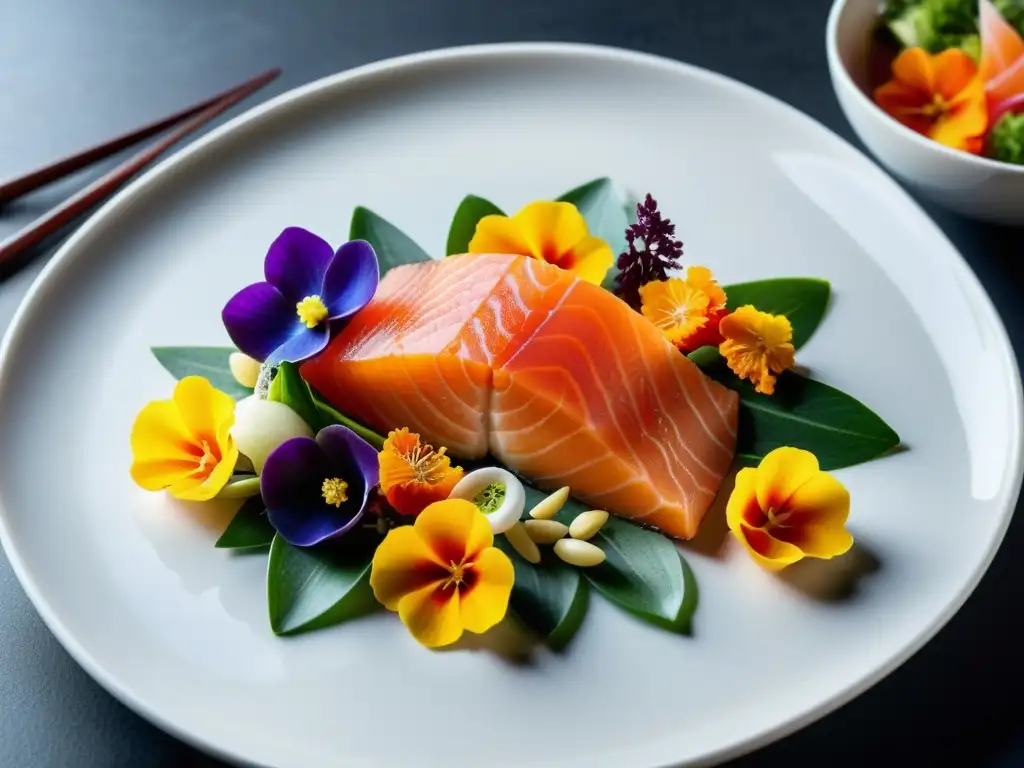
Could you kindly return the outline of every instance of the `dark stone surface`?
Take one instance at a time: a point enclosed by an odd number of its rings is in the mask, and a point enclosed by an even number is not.
[[[585,0],[490,2],[483,0],[376,0],[372,2],[252,0],[31,0],[0,0],[0,177],[12,176],[160,116],[276,64],[285,72],[259,99],[355,65],[413,51],[468,43],[522,40],[582,41],[628,47],[676,58],[724,73],[784,99],[853,141],[829,84],[823,44],[827,0]],[[788,739],[736,762],[736,766],[858,766],[894,757],[923,765],[1024,766],[1024,735],[1015,701],[1024,683],[1019,647],[1024,586],[1024,520],[1018,515],[994,565],[973,597],[936,639],[897,672],[856,701]],[[38,618],[5,561],[0,556],[0,766],[98,768],[217,765],[154,728],[110,697],[69,659]],[[1024,255],[1024,232],[979,225],[929,207],[929,211],[963,252],[998,306],[1017,349],[1024,340],[1023,278],[1014,275],[1014,259]],[[86,174],[1,211],[0,237],[5,236],[82,184]],[[0,327],[4,327],[41,261],[0,287]]]

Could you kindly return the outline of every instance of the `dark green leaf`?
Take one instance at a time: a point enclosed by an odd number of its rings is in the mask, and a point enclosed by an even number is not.
[[[297,366],[290,362],[283,362],[278,368],[268,394],[268,399],[281,402],[291,408],[307,423],[314,433],[334,422],[323,416],[312,396],[309,387],[300,374]]]
[[[267,576],[268,604],[271,627],[275,634],[286,635],[319,629],[367,614],[377,607],[369,582],[370,572],[375,543],[370,537],[360,531],[350,533],[339,543],[324,544],[309,548],[292,547],[279,536],[275,536],[271,545]]]
[[[252,390],[243,387],[236,381],[231,373],[228,360],[230,355],[237,350],[230,347],[153,347],[152,352],[164,368],[173,376],[179,380],[188,376],[200,376],[209,380],[213,387],[237,399],[253,394]]]
[[[264,504],[259,496],[255,496],[243,503],[234,517],[215,544],[216,548],[239,549],[269,546],[275,535],[275,531],[268,520]]]
[[[466,253],[470,242],[475,233],[477,223],[487,215],[504,215],[502,210],[486,199],[473,195],[467,195],[462,201],[456,211],[451,224],[447,240],[446,255],[453,255]]]
[[[590,234],[606,240],[616,256],[626,249],[625,230],[633,221],[635,214],[635,204],[625,201],[610,178],[599,178],[575,188],[559,197],[559,201],[572,203],[578,208],[586,220]],[[613,265],[606,276],[603,286],[609,290],[613,288],[617,268]]]
[[[515,580],[510,599],[510,609],[523,625],[554,650],[561,650],[567,645],[582,623],[588,606],[587,582],[580,576],[579,571],[561,561],[546,547],[540,564],[531,564],[522,558],[503,535],[495,537],[495,544],[511,558],[515,572]]]
[[[732,285],[723,287],[726,292],[728,309],[733,310],[740,306],[749,304],[764,312],[785,315],[793,327],[793,346],[798,349],[807,342],[823,318],[830,298],[830,286],[827,281],[813,278],[778,278]]]
[[[687,631],[696,603],[695,594],[688,594],[688,585],[693,586],[692,576],[687,580],[687,569],[676,546],[663,534],[646,529],[612,516],[591,542],[605,551],[607,559],[601,565],[583,570],[587,580],[605,597],[631,612],[668,629]]]
[[[342,413],[327,402],[317,391],[310,388],[311,395],[318,411],[327,424],[340,424],[347,427],[372,445],[379,449],[383,447],[385,441],[385,437]]]
[[[783,446],[797,447],[815,453],[823,470],[831,470],[854,465],[880,457],[899,445],[899,436],[886,422],[860,402],[835,388],[788,371],[779,377],[773,395],[759,395],[750,384],[737,378],[728,368],[716,349],[706,348],[690,355],[692,359],[713,378],[740,394],[739,432],[737,454],[746,463],[757,463],[773,449]]]
[[[362,239],[370,243],[377,256],[381,275],[398,266],[431,260],[431,256],[400,230],[386,220],[364,207],[357,207],[353,213],[350,228],[350,240]]]

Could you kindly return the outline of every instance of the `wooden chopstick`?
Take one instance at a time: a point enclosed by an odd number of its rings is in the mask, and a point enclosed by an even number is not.
[[[55,181],[155,135],[197,114],[255,82],[269,82],[263,78],[279,75],[279,70],[269,70],[255,78],[155,122],[120,136],[109,141],[70,156],[18,178],[0,184],[0,206],[41,187]]]
[[[14,235],[0,242],[0,280],[8,278],[17,268],[12,261],[65,226],[101,201],[167,149],[203,126],[214,118],[271,81],[280,73],[280,69],[273,69],[243,84],[195,114],[172,133],[136,154],[84,189],[42,216]]]

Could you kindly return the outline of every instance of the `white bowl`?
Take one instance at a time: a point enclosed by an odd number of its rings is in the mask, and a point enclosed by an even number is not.
[[[867,93],[868,51],[873,28],[879,15],[880,0],[835,0],[828,19],[826,38],[827,57],[833,86],[845,115],[864,144],[887,168],[921,194],[952,210],[986,221],[1011,225],[1024,225],[1024,166],[1008,164],[950,149],[907,128],[878,108]]]

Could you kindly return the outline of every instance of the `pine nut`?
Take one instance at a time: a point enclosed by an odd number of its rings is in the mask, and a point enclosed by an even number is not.
[[[517,553],[530,563],[535,564],[539,563],[541,559],[540,551],[537,545],[529,536],[523,524],[518,522],[504,534]]]
[[[558,521],[552,520],[528,520],[524,522],[524,526],[531,539],[538,544],[552,544],[562,538],[568,533],[569,529],[566,525]]]
[[[531,509],[529,514],[531,518],[539,520],[547,520],[553,518],[565,504],[569,496],[570,490],[568,485],[559,489],[548,496]]]
[[[609,517],[609,513],[602,510],[592,510],[580,514],[573,520],[569,527],[569,535],[574,539],[586,541],[592,538],[604,525],[607,521]]]
[[[606,557],[605,552],[597,546],[584,541],[569,538],[557,541],[554,546],[554,551],[557,556],[568,564],[580,567],[589,567],[598,565],[604,561]]]
[[[229,355],[229,368],[236,381],[242,386],[248,389],[252,389],[256,386],[260,373],[261,366],[259,362],[253,358],[240,352],[234,352]]]

